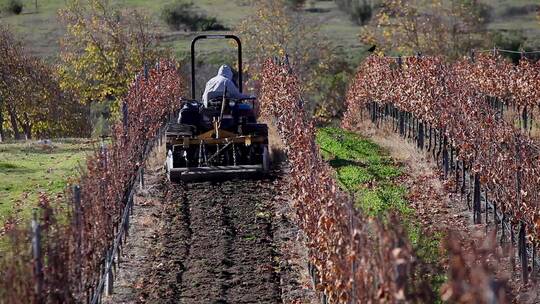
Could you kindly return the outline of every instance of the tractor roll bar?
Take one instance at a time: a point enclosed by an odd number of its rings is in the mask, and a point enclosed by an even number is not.
[[[205,39],[231,39],[235,40],[237,44],[238,54],[238,86],[241,93],[243,92],[242,73],[242,47],[240,39],[235,35],[199,35],[192,40],[191,45],[191,77],[192,99],[196,99],[196,90],[195,85],[196,87],[195,74],[195,45],[198,40]]]

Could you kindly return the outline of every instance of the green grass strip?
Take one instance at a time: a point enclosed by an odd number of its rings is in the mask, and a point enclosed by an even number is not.
[[[388,152],[373,142],[355,133],[346,131],[342,129],[333,127],[325,127],[318,130],[316,139],[323,157],[336,171],[336,178],[343,189],[354,194],[355,198],[355,206],[370,216],[377,217],[385,217],[392,211],[398,213],[401,217],[409,239],[414,248],[416,253],[419,258],[430,265],[438,266],[441,260],[440,243],[444,236],[442,234],[426,235],[423,231],[421,226],[414,217],[414,210],[409,204],[406,198],[407,194],[407,189],[395,181],[403,172],[402,167],[391,159]],[[442,274],[432,271],[427,274],[436,293],[446,280],[446,274]]]

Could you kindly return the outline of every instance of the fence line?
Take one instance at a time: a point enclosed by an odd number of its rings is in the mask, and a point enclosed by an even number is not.
[[[522,265],[522,274],[523,284],[527,284],[529,275],[528,268],[529,257],[531,257],[531,263],[536,266],[540,261],[536,256],[534,243],[529,247],[526,240],[526,223],[521,220],[518,224],[518,236],[519,242],[516,243],[514,237],[515,229],[510,221],[511,214],[504,213],[496,207],[496,202],[488,200],[488,189],[482,189],[478,173],[474,174],[462,163],[460,171],[460,168],[457,151],[454,158],[455,148],[450,144],[454,141],[450,138],[444,139],[446,136],[441,129],[429,127],[429,129],[433,131],[425,134],[416,122],[422,121],[410,112],[402,111],[390,104],[384,106],[380,106],[375,102],[367,104],[366,109],[370,114],[371,122],[377,127],[381,127],[380,122],[388,122],[388,118],[392,120],[392,130],[399,133],[404,138],[415,142],[420,151],[424,150],[421,144],[424,140],[429,139],[430,146],[427,147],[427,151],[442,172],[444,179],[449,179],[454,170],[456,187],[455,191],[460,193],[462,200],[466,201],[468,208],[473,214],[473,220],[475,224],[481,224],[482,220],[482,212],[481,203],[484,202],[485,206],[485,225],[489,224],[489,210],[492,210],[495,227],[496,229],[499,222],[501,226],[500,241],[502,244],[508,235],[512,244],[518,246],[518,256]],[[404,129],[412,130],[412,133],[401,132],[401,127],[398,131],[394,126],[397,125],[395,116],[390,115],[394,110],[398,111],[398,117],[405,117],[400,123]],[[433,145],[431,147],[432,137],[439,138],[439,141],[433,139]],[[457,189],[461,181],[462,187]],[[389,112],[385,109],[389,106]],[[532,273],[536,269],[532,267]],[[471,206],[471,195],[472,197],[472,209]],[[461,179],[459,173],[461,171]]]
[[[94,295],[92,297],[91,304],[97,304],[101,302],[101,296],[104,289],[107,296],[113,293],[114,278],[113,269],[119,261],[120,252],[122,245],[122,238],[127,236],[130,226],[129,219],[133,212],[134,202],[134,195],[136,191],[134,185],[139,184],[140,190],[144,189],[144,167],[142,164],[135,174],[136,178],[130,186],[129,189],[126,204],[122,213],[122,222],[117,226],[118,232],[117,232],[110,250],[106,256],[104,268],[104,273],[95,289]],[[156,136],[152,139],[150,144],[146,147],[143,159],[146,160],[156,143],[160,143],[166,127],[166,124],[161,126]]]
[[[401,66],[386,58],[369,57],[360,68],[348,94],[348,110],[345,115],[344,126],[353,130],[366,109],[372,121],[377,127],[390,119],[393,130],[403,137],[412,140],[422,149],[425,138],[429,140],[427,149],[442,170],[443,179],[455,172],[456,192],[460,191],[473,213],[474,223],[482,223],[482,202],[486,208],[486,217],[492,201],[494,217],[501,222],[501,238],[506,239],[505,231],[509,230],[511,243],[515,244],[517,233],[518,245],[518,255],[522,263],[522,278],[524,282],[529,279],[528,267],[531,255],[536,256],[534,250],[538,241],[538,195],[538,160],[540,156],[536,143],[504,120],[488,95],[499,97],[511,93],[510,99],[520,107],[533,106],[537,100],[533,96],[539,96],[537,70],[531,62],[523,59],[518,66],[512,67],[495,56],[483,55],[474,60],[463,60],[450,64],[440,57],[416,58],[406,58]],[[496,69],[502,65],[516,77],[512,80]],[[511,85],[520,82],[521,86]],[[497,215],[502,213],[502,219]]]
[[[48,196],[41,193],[39,205],[40,213],[35,215],[30,229],[25,223],[10,225],[6,232],[7,250],[0,260],[0,302],[17,303],[101,303],[103,292],[111,294],[123,244],[129,233],[129,219],[133,209],[133,199],[137,184],[144,189],[144,164],[155,145],[162,143],[166,119],[170,119],[173,109],[183,95],[183,85],[176,62],[164,61],[153,69],[145,68],[145,72],[137,76],[121,106],[122,121],[113,127],[113,142],[109,147],[102,143],[95,153],[87,158],[87,169],[81,177],[80,184],[67,189],[64,197],[70,200],[66,206],[53,206]],[[30,242],[32,246],[31,252],[26,249]]]

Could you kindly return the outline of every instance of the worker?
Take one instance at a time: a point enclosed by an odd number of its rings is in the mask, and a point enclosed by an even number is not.
[[[213,77],[207,83],[202,98],[203,103],[206,108],[208,105],[208,101],[217,98],[222,97],[226,90],[226,97],[230,98],[239,99],[244,99],[253,98],[253,96],[246,95],[241,93],[236,86],[233,81],[233,73],[231,69],[228,65],[222,65],[219,69],[217,76]]]

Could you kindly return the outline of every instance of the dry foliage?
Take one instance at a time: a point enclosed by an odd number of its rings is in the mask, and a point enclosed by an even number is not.
[[[496,59],[482,56],[474,63],[463,60],[453,64],[447,63],[444,58],[434,57],[394,59],[372,56],[359,68],[356,78],[348,94],[348,109],[343,124],[346,128],[354,128],[364,107],[374,102],[384,105],[392,105],[402,111],[411,113],[423,123],[439,129],[458,152],[457,158],[468,168],[479,177],[481,184],[487,191],[490,197],[513,224],[525,223],[528,228],[528,239],[536,244],[540,230],[540,210],[537,205],[538,197],[540,165],[540,153],[535,143],[516,128],[499,117],[498,113],[488,103],[485,94],[509,98],[524,105],[538,101],[537,69],[530,62],[524,62],[516,67],[505,66],[513,70],[520,71],[520,75],[507,74],[506,84],[510,87],[498,85],[503,77],[497,67],[506,64]],[[475,260],[481,264],[485,263],[479,248],[472,247],[474,259],[465,258],[466,253],[451,242],[447,245],[452,260],[450,271],[451,276],[448,285],[451,291],[446,296],[466,303],[482,303],[488,301],[488,292],[503,301],[505,292],[496,288],[505,288],[492,283],[494,289],[483,293],[470,291],[474,289],[481,290],[490,282],[495,281],[486,267],[467,266],[466,261]]]
[[[294,200],[295,211],[299,220],[299,225],[307,236],[313,264],[317,267],[321,283],[318,287],[326,293],[332,303],[357,302],[361,303],[378,302],[431,302],[434,297],[429,285],[420,277],[415,277],[416,259],[396,216],[385,221],[368,218],[354,209],[350,202],[350,198],[340,190],[333,177],[333,170],[321,159],[314,138],[314,127],[312,122],[304,118],[301,94],[297,77],[292,73],[288,65],[267,61],[264,67],[262,79],[261,113],[276,120],[278,130],[286,148],[290,167],[289,188],[290,194]]]
[[[459,72],[478,93],[488,96],[496,97],[507,103],[513,104],[521,110],[526,107],[533,108],[537,106],[540,100],[540,61],[534,62],[524,58],[520,60],[518,65],[513,64],[498,54],[489,54],[482,53],[475,55],[470,59],[463,59],[455,65]]]
[[[537,204],[540,186],[540,152],[533,141],[513,126],[498,117],[498,113],[488,106],[485,95],[481,94],[480,84],[492,90],[491,93],[502,95],[508,88],[501,87],[501,91],[494,91],[490,74],[472,73],[482,71],[462,61],[455,64],[446,63],[441,57],[411,58],[404,59],[401,69],[394,59],[372,56],[360,67],[355,81],[348,94],[348,109],[344,123],[344,127],[353,127],[363,107],[373,101],[383,104],[393,104],[399,109],[412,113],[424,122],[443,131],[455,148],[459,150],[458,158],[480,176],[481,184],[488,189],[490,196],[501,205],[501,211],[507,213],[513,223],[522,221],[527,224],[532,241],[537,242],[540,234],[540,209]],[[512,97],[517,101],[523,101],[532,96],[538,96],[538,78],[533,76],[539,68],[523,72],[524,78],[518,77],[522,83],[509,89],[517,93]],[[533,66],[527,63],[522,66]]]
[[[53,68],[28,53],[20,42],[7,27],[0,25],[0,142],[7,137],[8,131],[14,139],[31,138],[36,135],[41,136],[68,135],[80,135],[87,122],[84,118],[82,108],[75,102],[70,93],[62,90]]]
[[[122,124],[116,125],[112,144],[102,147],[87,159],[87,168],[79,183],[82,192],[80,208],[75,208],[72,200],[53,205],[48,197],[42,194],[39,204],[39,221],[42,231],[41,260],[33,260],[30,250],[30,228],[24,224],[8,224],[6,231],[7,248],[0,260],[0,299],[8,303],[82,303],[97,284],[100,273],[100,266],[112,242],[121,220],[121,216],[138,168],[143,164],[147,146],[154,137],[174,105],[184,93],[176,64],[164,60],[155,68],[150,71],[147,79],[140,75],[131,86],[125,100],[129,112],[126,127]],[[38,262],[43,264],[42,273],[37,272],[35,266]],[[66,197],[74,197],[71,191]],[[37,288],[39,282],[42,282],[41,288]]]

